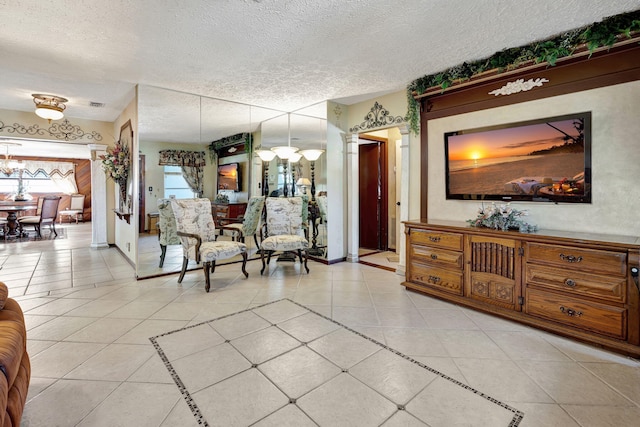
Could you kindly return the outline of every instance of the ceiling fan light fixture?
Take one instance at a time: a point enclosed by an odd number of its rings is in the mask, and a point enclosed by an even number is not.
[[[62,119],[64,116],[63,112],[66,108],[65,102],[69,101],[65,98],[53,95],[36,94],[32,94],[34,103],[36,106],[35,114],[49,121]]]

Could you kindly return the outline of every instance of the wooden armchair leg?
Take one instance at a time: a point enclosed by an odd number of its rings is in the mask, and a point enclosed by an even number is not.
[[[165,258],[167,247],[166,245],[162,245],[161,243],[160,248],[161,246],[161,251],[159,267],[162,269]]]
[[[262,275],[266,267],[265,261],[264,258],[264,254],[265,250],[263,249],[260,250],[261,256],[262,268],[260,272],[261,276]]]
[[[206,261],[207,262],[203,262],[203,270],[205,278],[205,291],[208,293],[210,289],[210,262]]]
[[[246,252],[242,252],[241,254],[243,259],[242,264],[242,273],[244,274],[245,278],[248,278],[249,275],[247,271],[246,270],[247,254]]]
[[[184,257],[181,271],[178,281],[178,283],[181,283],[185,275],[188,262],[188,258],[186,257]]]
[[[308,275],[309,272],[309,269],[307,264],[308,258],[308,249],[304,249],[304,255],[305,253],[304,260],[304,266]]]

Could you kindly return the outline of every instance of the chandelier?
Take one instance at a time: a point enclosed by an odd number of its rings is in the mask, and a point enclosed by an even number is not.
[[[35,111],[36,115],[49,121],[62,119],[64,116],[63,112],[66,108],[65,102],[69,101],[65,98],[53,95],[37,94],[32,94],[33,99],[37,109]]]
[[[7,143],[1,144],[6,146],[6,151],[4,155],[4,159],[0,163],[0,171],[8,177],[18,170],[24,169],[25,165],[24,163],[11,158],[9,154],[9,145],[19,145],[21,144]]]

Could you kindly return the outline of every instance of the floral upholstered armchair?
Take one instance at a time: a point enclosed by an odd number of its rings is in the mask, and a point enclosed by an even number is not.
[[[159,235],[158,235],[161,251],[159,267],[163,267],[163,265],[168,245],[177,245],[181,244],[180,240],[177,233],[175,217],[171,206],[170,199],[158,199],[157,203],[159,215],[158,219]]]
[[[303,263],[302,252],[304,252],[304,267],[307,273],[310,271],[307,265],[308,257],[308,249],[309,245],[308,240],[303,237],[303,229],[302,224],[303,214],[303,201],[301,197],[282,198],[268,197],[265,202],[266,210],[266,219],[263,232],[266,234],[260,243],[262,267],[261,274],[263,274],[267,264],[269,264],[273,253],[277,251],[296,251],[300,260],[301,265]],[[265,251],[268,257],[265,265]]]
[[[180,239],[183,250],[183,266],[177,283],[181,283],[184,277],[189,260],[194,260],[199,264],[202,260],[205,279],[205,289],[208,293],[210,287],[210,273],[214,273],[217,260],[231,258],[237,255],[242,255],[242,273],[247,277],[246,265],[247,257],[246,245],[240,242],[222,241],[216,241],[216,231],[211,210],[211,203],[209,199],[201,198],[199,199],[171,199],[170,201],[176,220],[177,234]]]
[[[221,227],[221,230],[230,231],[235,239],[237,234],[237,240],[245,243],[245,237],[253,235],[256,247],[259,247],[257,236],[257,230],[262,214],[264,208],[265,200],[264,196],[250,198],[248,205],[244,215],[242,223],[235,223],[227,224]]]

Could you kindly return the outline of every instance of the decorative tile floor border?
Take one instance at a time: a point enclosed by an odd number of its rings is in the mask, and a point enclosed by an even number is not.
[[[376,340],[346,326],[303,305],[289,299],[284,298],[230,314],[175,330],[171,331],[149,338],[162,360],[164,364],[181,393],[199,425],[205,426],[209,426],[196,403],[157,341],[158,338],[170,335],[216,321],[261,308],[284,301],[287,301],[300,307],[351,332],[356,335],[369,341],[442,378],[475,394],[490,402],[499,406],[513,413],[513,418],[507,427],[517,427],[524,417],[524,413],[502,402],[428,366]]]

